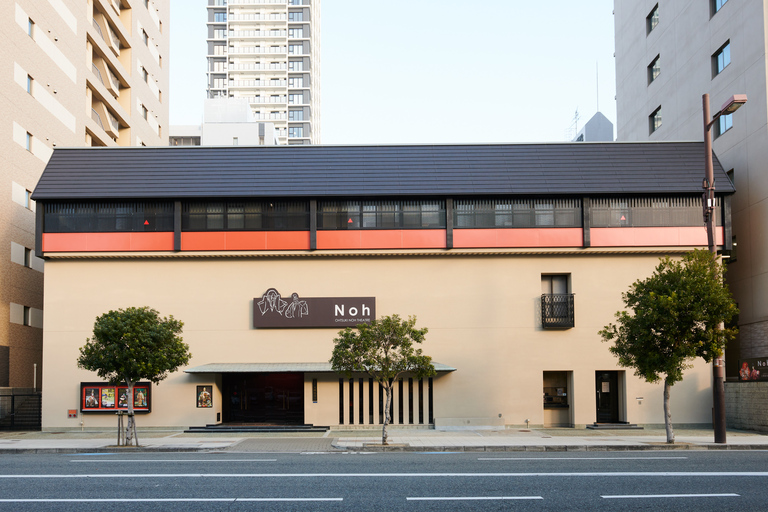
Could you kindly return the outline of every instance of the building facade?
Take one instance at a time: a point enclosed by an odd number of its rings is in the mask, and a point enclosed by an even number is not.
[[[168,2],[129,0],[10,0],[0,4],[0,60],[3,69],[0,101],[5,121],[0,128],[0,211],[4,221],[0,236],[0,387],[40,388],[42,372],[43,281],[43,261],[35,256],[34,222],[36,206],[30,195],[55,147],[94,146],[166,145],[168,123]]]
[[[620,141],[703,140],[702,94],[709,93],[712,115],[734,94],[747,94],[749,103],[733,114],[720,117],[713,127],[713,148],[737,190],[732,201],[734,251],[729,253],[727,280],[740,309],[738,341],[729,346],[726,356],[727,378],[738,380],[740,361],[768,358],[768,239],[764,235],[768,226],[768,119],[766,71],[766,4],[758,0],[714,0],[703,2],[688,0],[616,0],[615,5],[617,101],[617,133]],[[729,182],[718,180],[715,187],[730,186]]]
[[[247,99],[223,98],[205,99],[203,123],[197,126],[171,126],[169,138],[169,146],[200,145],[210,146],[239,145],[277,145],[280,140],[277,129],[273,122],[259,122],[255,120]]]
[[[556,144],[449,146],[328,146],[113,148],[56,150],[36,189],[38,256],[46,260],[44,430],[111,426],[125,392],[76,367],[79,348],[91,334],[95,317],[113,309],[147,305],[185,322],[183,337],[193,355],[190,364],[158,385],[143,384],[141,427],[190,426],[236,422],[377,426],[383,419],[382,391],[365,375],[338,375],[328,365],[336,333],[342,328],[385,315],[417,316],[417,326],[430,329],[422,349],[436,361],[437,376],[421,380],[406,375],[396,386],[392,410],[395,424],[429,427],[582,426],[595,423],[663,424],[662,385],[646,383],[619,365],[597,334],[623,306],[621,295],[633,281],[650,275],[663,255],[676,256],[707,244],[698,191],[703,154],[702,143]],[[711,376],[707,365],[697,361],[671,393],[676,423],[711,424]],[[718,242],[730,241],[729,187],[718,189]],[[715,175],[724,180],[726,175],[716,161]]]
[[[272,121],[277,129],[281,144],[318,144],[320,140],[320,0],[208,0],[208,69],[208,98],[247,98],[257,121]]]

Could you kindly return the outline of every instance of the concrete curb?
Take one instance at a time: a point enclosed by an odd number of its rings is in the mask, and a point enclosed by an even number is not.
[[[334,448],[347,451],[364,452],[595,452],[646,451],[677,451],[682,450],[697,451],[720,450],[768,450],[768,445],[727,445],[689,445],[683,444],[665,445],[547,445],[469,446],[366,446],[360,447],[340,446],[333,444]]]

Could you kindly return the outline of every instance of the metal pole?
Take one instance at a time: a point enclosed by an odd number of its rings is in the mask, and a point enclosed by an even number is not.
[[[709,250],[712,254],[713,258],[717,258],[715,206],[715,187],[714,183],[711,134],[711,128],[714,122],[710,116],[710,103],[708,94],[704,94],[702,98],[703,108],[704,134],[705,164],[705,179],[703,183],[704,192],[703,197],[703,203]],[[726,427],[724,381],[724,358],[720,356],[713,359],[713,397],[714,413],[713,417],[714,437],[714,442],[720,444],[726,443]]]

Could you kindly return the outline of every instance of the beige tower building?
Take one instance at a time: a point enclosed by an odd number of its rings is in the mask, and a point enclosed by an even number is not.
[[[4,220],[0,235],[0,387],[27,388],[42,387],[43,261],[35,256],[35,203],[30,197],[54,147],[79,146],[99,146],[166,145],[168,122],[168,33],[169,5],[167,1],[137,0],[5,0],[0,5],[0,59],[2,65],[0,103],[3,113],[0,131],[0,211]]]
[[[268,121],[275,124],[281,144],[316,144],[320,142],[320,0],[208,0],[208,85],[207,98],[247,98],[257,121]]]
[[[615,12],[617,99],[617,132],[619,141],[703,140],[702,94],[709,93],[713,115],[733,94],[748,94],[748,103],[735,113],[720,118],[713,128],[713,149],[736,188],[732,206],[734,249],[729,255],[728,281],[740,307],[740,341],[728,348],[727,377],[737,379],[739,362],[768,358],[768,236],[768,119],[766,75],[766,35],[768,11],[763,0],[615,0]]]

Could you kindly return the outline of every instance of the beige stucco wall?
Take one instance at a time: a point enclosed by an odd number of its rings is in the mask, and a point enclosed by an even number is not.
[[[658,261],[658,255],[552,255],[430,256],[113,259],[51,259],[46,262],[43,428],[79,428],[81,418],[67,419],[67,410],[79,408],[79,382],[99,380],[95,374],[75,368],[79,349],[91,332],[95,318],[110,309],[147,305],[185,322],[183,337],[193,352],[190,367],[211,363],[262,362],[325,362],[330,358],[336,329],[257,330],[252,328],[252,300],[272,286],[285,295],[295,292],[306,297],[376,296],[377,315],[417,315],[418,325],[430,328],[424,349],[434,360],[458,369],[434,378],[434,413],[436,418],[502,418],[506,425],[542,424],[545,418],[542,403],[543,371],[572,371],[571,414],[575,425],[595,422],[595,371],[620,369],[597,333],[622,305],[620,295],[633,280],[649,275]],[[153,412],[138,419],[143,427],[200,425],[214,422],[221,409],[220,389],[213,375],[192,376],[178,371],[153,389]],[[538,309],[542,273],[570,273],[571,287],[576,296],[576,328],[556,331],[541,330]],[[706,365],[698,363],[672,391],[673,421],[680,423],[711,423],[710,371]],[[305,375],[305,422],[324,425],[338,425],[338,376]],[[662,387],[638,381],[629,371],[626,376],[622,419],[639,424],[662,423]],[[195,409],[195,385],[214,384],[214,409]],[[114,415],[85,414],[85,426],[114,426]],[[318,378],[318,404],[311,404],[311,378]]]

